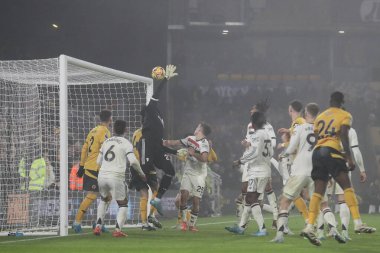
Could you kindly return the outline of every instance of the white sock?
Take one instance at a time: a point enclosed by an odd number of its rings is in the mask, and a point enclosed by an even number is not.
[[[354,224],[355,228],[361,226],[362,224],[362,220],[360,219],[354,219],[353,222],[354,220]]]
[[[335,210],[334,208],[335,213],[338,213],[340,210],[340,205],[339,204],[335,204]]]
[[[194,227],[196,223],[198,217],[198,213],[194,213],[192,210],[191,213],[189,224],[190,227]]]
[[[324,219],[322,211],[321,213],[320,211],[317,219],[317,229],[319,234],[324,234],[324,221],[325,223]]]
[[[340,216],[342,227],[342,231],[344,230],[348,231],[350,220],[350,211],[346,203],[344,202],[340,204]]]
[[[374,205],[369,205],[369,210],[368,214],[371,214],[376,212],[376,206]]]
[[[309,231],[313,231],[314,230],[313,225],[313,224],[308,223],[307,222],[306,227],[305,229]]]
[[[261,230],[265,229],[264,223],[264,219],[262,215],[261,209],[259,203],[254,203],[251,207],[252,216],[253,216],[257,223],[260,231],[263,231]]]
[[[267,193],[267,196],[269,203],[273,210],[273,220],[277,220],[279,212],[278,211],[277,203],[277,199],[275,194],[274,191],[270,191],[272,192]]]
[[[274,211],[271,205],[265,204],[263,204],[263,210],[271,213],[274,213]]]
[[[243,203],[240,201],[236,201],[236,216],[240,218],[244,208]]]
[[[330,229],[335,228],[336,230],[336,224],[337,226],[336,220],[334,215],[329,207],[322,209],[323,217],[325,221],[328,225]]]
[[[278,216],[277,225],[277,232],[276,237],[281,236],[283,236],[284,231],[287,226],[288,222],[288,218],[289,214],[287,210],[281,210]]]
[[[247,227],[249,218],[251,214],[251,206],[247,204],[244,207],[239,224],[240,227],[245,229]]]
[[[128,207],[126,206],[122,206],[124,207],[119,207],[118,213],[117,216],[117,221],[116,228],[121,230],[124,224],[127,217],[128,211]]]
[[[104,219],[107,209],[109,205],[109,202],[106,202],[101,199],[98,206],[97,211],[97,225],[102,225],[104,223]]]
[[[180,209],[182,217],[182,222],[187,222],[187,206],[183,207],[180,207]]]

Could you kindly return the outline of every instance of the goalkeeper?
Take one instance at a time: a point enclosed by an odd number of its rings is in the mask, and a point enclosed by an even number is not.
[[[177,68],[173,65],[166,65],[165,78],[158,86],[148,104],[142,111],[143,118],[141,148],[141,157],[140,159],[142,168],[145,173],[153,170],[154,166],[163,171],[164,174],[159,184],[159,186],[156,197],[149,202],[157,209],[158,213],[162,215],[161,198],[170,186],[172,179],[175,175],[175,170],[168,157],[166,154],[167,150],[163,147],[164,122],[163,118],[158,107],[159,97],[167,81],[178,74],[174,72]]]

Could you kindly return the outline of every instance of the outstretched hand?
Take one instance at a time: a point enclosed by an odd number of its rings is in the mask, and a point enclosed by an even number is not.
[[[170,64],[166,66],[165,74],[165,78],[168,80],[178,75],[178,73],[175,73],[176,67],[177,66],[173,65]]]

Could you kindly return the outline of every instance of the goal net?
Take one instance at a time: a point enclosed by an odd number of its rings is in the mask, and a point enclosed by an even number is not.
[[[152,94],[153,84],[152,79],[115,70],[62,55],[58,58],[34,60],[0,61],[0,167],[0,235],[16,232],[28,233],[59,232],[65,236],[75,217],[76,213],[86,193],[82,191],[82,181],[74,176],[78,167],[82,145],[89,131],[99,123],[98,115],[101,110],[108,109],[112,111],[113,119],[125,119],[128,123],[128,133],[126,137],[131,139],[133,133],[141,124],[140,109],[145,105]],[[127,224],[139,224],[139,197],[135,191],[129,191],[129,211]],[[91,226],[96,219],[97,202],[94,202],[85,215],[82,225]],[[107,213],[105,225],[116,224],[117,203],[112,203]],[[129,172],[126,179],[129,180]]]

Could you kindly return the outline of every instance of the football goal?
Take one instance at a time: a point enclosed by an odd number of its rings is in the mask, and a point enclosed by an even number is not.
[[[101,110],[108,109],[112,111],[113,119],[122,119],[128,122],[128,134],[127,138],[131,139],[133,132],[141,126],[140,110],[149,100],[153,92],[153,79],[112,69],[67,56],[62,55],[57,58],[32,60],[0,61],[0,168],[0,234],[36,234],[55,233],[63,236],[67,235],[69,226],[73,221],[79,206],[85,195],[81,188],[81,182],[72,171],[77,169],[79,164],[81,148],[89,131],[99,123],[98,115]],[[139,198],[134,191],[129,191],[129,212],[126,225],[139,224]],[[90,227],[96,219],[97,202],[94,202],[87,212],[82,224]],[[118,207],[114,202],[107,213],[105,225],[114,225]]]

